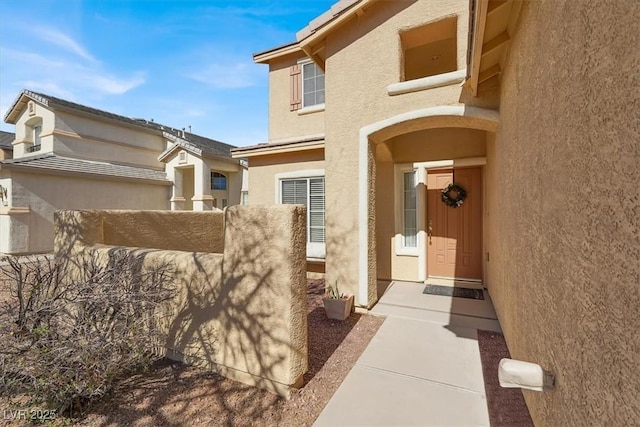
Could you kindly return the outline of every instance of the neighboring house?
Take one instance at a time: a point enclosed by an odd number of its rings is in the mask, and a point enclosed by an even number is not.
[[[640,239],[638,230],[639,132],[638,121],[639,9],[634,1],[604,2],[432,1],[355,1],[341,1],[298,33],[296,42],[256,54],[253,61],[269,65],[269,143],[232,150],[235,158],[249,158],[249,204],[300,203],[308,206],[308,256],[310,268],[325,267],[327,283],[356,296],[356,305],[369,308],[378,300],[378,280],[423,281],[430,278],[483,283],[493,299],[512,357],[538,363],[557,374],[557,387],[552,393],[524,393],[536,425],[625,424],[640,417],[639,316]],[[458,183],[467,194],[461,207],[450,208],[441,200],[442,190]]]
[[[231,145],[141,119],[132,119],[24,89],[5,116],[5,122],[15,125],[15,137],[12,141],[13,159],[0,161],[0,183],[4,196],[0,210],[0,252],[13,254],[49,251],[53,249],[53,212],[57,209],[93,209],[210,210],[240,203],[242,180],[246,169],[241,162],[230,158]]]
[[[13,154],[13,147],[12,143],[15,138],[15,134],[3,131],[0,131],[0,160],[11,159]]]

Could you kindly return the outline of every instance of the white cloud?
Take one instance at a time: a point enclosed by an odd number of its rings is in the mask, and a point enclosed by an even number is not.
[[[12,62],[13,63],[17,63],[23,66],[49,68],[61,67],[65,65],[65,61],[53,60],[37,53],[20,51],[13,49],[4,47],[0,47],[0,57],[2,57],[6,63]]]
[[[60,31],[59,30],[45,27],[33,27],[30,31],[42,40],[51,44],[58,46],[79,56],[91,62],[97,62],[97,59],[92,56],[88,51],[77,42],[69,36]]]
[[[214,63],[204,67],[201,71],[189,74],[188,77],[195,80],[217,89],[234,89],[255,86],[264,75],[264,71],[251,62],[226,62],[224,63]]]
[[[92,63],[86,66],[76,62],[35,52],[19,51],[10,48],[0,47],[0,54],[3,58],[3,62],[12,66],[3,69],[4,77],[23,88],[38,90],[54,96],[58,96],[70,100],[77,98],[74,94],[81,94],[88,91],[97,94],[121,95],[147,82],[144,72],[136,72],[128,76],[117,76],[112,73],[105,71],[103,66],[98,63]]]
[[[146,80],[144,74],[140,72],[134,74],[134,76],[129,78],[119,78],[106,74],[104,75],[94,74],[89,69],[87,73],[82,73],[78,77],[86,86],[108,94],[114,94],[118,95],[123,94],[145,83]]]

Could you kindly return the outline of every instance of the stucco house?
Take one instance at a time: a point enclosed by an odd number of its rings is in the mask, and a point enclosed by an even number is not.
[[[24,89],[5,115],[5,122],[15,125],[15,133],[12,137],[13,157],[0,161],[0,183],[4,196],[0,210],[0,252],[9,254],[46,252],[53,250],[53,211],[59,209],[212,210],[239,203],[246,169],[243,163],[230,157],[231,145],[159,124],[149,120],[129,118]]]
[[[632,1],[580,2],[489,0],[402,1],[342,0],[298,32],[294,42],[255,54],[254,62],[269,66],[269,142],[232,150],[234,158],[249,158],[249,204],[301,203],[308,206],[308,259],[310,271],[325,271],[328,286],[337,283],[341,291],[355,294],[357,306],[369,308],[378,300],[377,282],[387,280],[481,283],[492,296],[512,357],[541,364],[556,373],[559,386],[551,393],[524,392],[535,425],[623,424],[640,418],[639,365],[640,242],[637,186],[640,180],[637,65],[640,61],[638,27],[640,9]]]

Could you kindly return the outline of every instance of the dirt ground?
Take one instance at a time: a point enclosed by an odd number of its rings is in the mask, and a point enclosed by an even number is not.
[[[324,286],[323,280],[308,280],[309,371],[304,375],[304,385],[287,401],[268,392],[226,379],[215,374],[168,361],[161,361],[147,374],[133,376],[120,383],[114,392],[85,410],[83,416],[67,421],[63,425],[93,426],[249,426],[254,425],[307,426],[313,423],[383,322],[383,318],[367,315],[354,314],[344,322],[326,319],[322,301]]]

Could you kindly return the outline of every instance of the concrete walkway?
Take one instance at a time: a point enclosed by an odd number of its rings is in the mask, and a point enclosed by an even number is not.
[[[393,281],[371,313],[388,317],[313,425],[322,426],[489,426],[489,420],[477,336],[477,329],[500,330],[492,304],[485,290],[485,300],[479,300],[422,294],[424,284]]]

